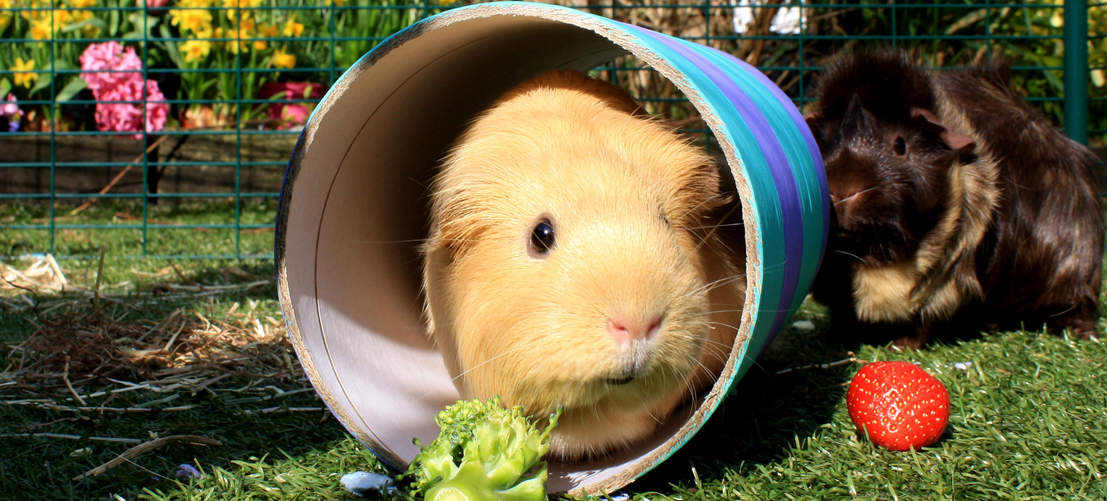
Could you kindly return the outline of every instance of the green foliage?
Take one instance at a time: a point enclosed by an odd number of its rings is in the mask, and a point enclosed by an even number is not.
[[[414,478],[413,494],[422,493],[427,501],[533,501],[545,499],[547,465],[540,459],[549,450],[549,436],[561,412],[551,415],[545,430],[538,430],[523,413],[522,406],[506,409],[501,406],[498,397],[484,401],[480,400],[458,401],[440,412],[435,419],[441,431],[436,439],[424,447],[412,462],[406,474]]]

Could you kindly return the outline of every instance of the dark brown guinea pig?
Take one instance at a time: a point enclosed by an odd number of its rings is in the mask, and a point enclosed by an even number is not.
[[[836,58],[817,82],[815,109],[807,118],[823,154],[834,211],[827,253],[813,288],[814,298],[830,307],[836,331],[876,332],[901,346],[916,347],[926,342],[933,330],[993,328],[1046,328],[1055,333],[1068,328],[1081,338],[1095,337],[1105,227],[1097,194],[1096,157],[1085,147],[1067,138],[1007,85],[1008,69],[997,64],[957,71],[929,72],[895,52],[849,54]]]

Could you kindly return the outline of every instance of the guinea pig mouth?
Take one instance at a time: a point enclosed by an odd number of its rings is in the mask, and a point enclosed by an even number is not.
[[[647,342],[635,342],[622,353],[618,357],[616,363],[617,367],[613,374],[601,380],[606,384],[612,386],[622,386],[630,383],[642,377],[647,374],[650,360],[651,358],[650,349]]]

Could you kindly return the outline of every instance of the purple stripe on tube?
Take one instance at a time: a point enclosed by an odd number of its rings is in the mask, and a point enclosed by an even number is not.
[[[790,98],[762,73],[744,61],[730,54],[714,48],[707,47],[711,50],[723,56],[743,68],[748,68],[747,72],[762,83],[777,99],[781,103],[782,107],[796,124],[807,146],[808,151],[812,159],[812,164],[816,166],[823,166],[823,160],[815,139],[810,131],[806,126],[806,120],[800,113]],[[824,225],[829,225],[829,197],[824,197],[823,217],[825,221]],[[820,188],[823,193],[829,192],[825,176],[815,176]]]
[[[750,131],[762,149],[779,195],[785,247],[784,278],[771,332],[778,331],[791,305],[797,286],[802,259],[803,241],[802,213],[795,180],[786,156],[770,125],[759,107],[731,80],[715,66],[693,51],[680,40],[663,36],[652,31],[634,27],[640,32],[673,50],[691,62],[721,90],[741,116],[750,126]]]

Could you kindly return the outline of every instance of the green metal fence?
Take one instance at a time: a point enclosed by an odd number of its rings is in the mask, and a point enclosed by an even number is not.
[[[49,252],[62,257],[97,255],[104,246],[124,255],[189,258],[270,258],[276,201],[286,161],[305,115],[343,71],[380,40],[418,19],[466,2],[207,0],[0,0],[0,101],[0,133],[0,257]],[[746,0],[688,4],[671,2],[608,3],[581,0],[558,2],[720,48],[758,66],[802,106],[825,58],[839,50],[860,46],[893,46],[908,50],[933,67],[961,66],[1000,53],[1013,64],[1014,84],[1074,138],[1102,147],[1107,130],[1107,2],[929,3],[750,2]],[[653,112],[664,115],[692,131],[704,128],[678,91],[639,62],[622,57],[596,70],[597,74],[626,87]]]

